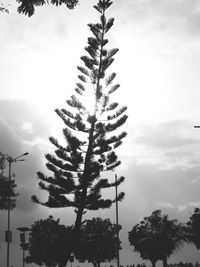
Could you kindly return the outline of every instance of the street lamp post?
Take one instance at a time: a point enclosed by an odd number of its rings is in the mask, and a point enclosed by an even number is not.
[[[5,238],[6,243],[7,241],[7,267],[9,267],[10,253],[10,244],[12,241],[12,231],[10,229],[10,216],[11,202],[10,193],[9,191],[8,198],[8,224],[6,233]],[[20,161],[25,161],[25,159],[21,159],[21,157],[28,155],[28,152],[25,153],[15,158],[10,157],[12,156],[7,156],[6,159],[8,161],[9,165],[9,182],[11,182],[11,167],[12,163]]]
[[[20,231],[20,245],[23,251],[23,256],[22,260],[23,264],[23,267],[25,267],[25,251],[27,250],[28,244],[27,242],[26,244],[26,240],[25,236],[26,232],[31,231],[28,227],[21,227],[16,229]]]

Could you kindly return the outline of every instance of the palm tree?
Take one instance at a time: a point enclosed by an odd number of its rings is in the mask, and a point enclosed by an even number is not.
[[[200,249],[200,208],[195,208],[192,215],[191,216],[189,222],[187,222],[188,230],[188,241],[192,243],[196,246],[197,249]]]
[[[168,215],[162,215],[161,210],[155,210],[149,217],[145,217],[144,220],[135,226],[133,228],[131,232],[129,232],[129,238],[130,244],[134,246],[135,250],[140,253],[141,257],[145,259],[149,259],[154,267],[158,260],[163,260],[163,267],[167,267],[167,258],[182,247],[185,241],[187,241],[185,233],[186,226],[180,223],[176,220],[169,220]]]
[[[160,258],[163,262],[163,266],[166,267],[167,265],[167,258],[175,252],[181,248],[186,240],[185,235],[185,231],[184,230],[185,228],[183,224],[178,222],[179,221],[175,219],[171,220],[170,221],[168,215],[162,215],[160,210],[158,210],[153,212],[150,218],[151,225],[152,225],[155,238],[158,242],[159,244],[159,248]]]

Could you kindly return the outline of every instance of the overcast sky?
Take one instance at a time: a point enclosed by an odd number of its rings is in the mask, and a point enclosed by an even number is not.
[[[187,222],[195,206],[200,206],[200,129],[194,129],[193,125],[200,124],[200,78],[199,74],[200,58],[200,0],[115,0],[109,11],[108,17],[115,17],[115,24],[110,33],[110,48],[116,47],[120,49],[112,68],[117,74],[116,81],[122,85],[117,94],[120,104],[127,104],[129,118],[125,126],[128,136],[118,151],[122,164],[115,173],[125,176],[126,180],[120,189],[126,192],[125,200],[119,205],[119,221],[123,228],[120,234],[123,244],[121,255],[121,264],[128,264],[142,262],[138,255],[134,253],[127,240],[127,232],[144,217],[150,215],[155,209],[160,209],[170,217]],[[0,96],[0,151],[15,157],[25,152],[29,152],[25,162],[13,164],[13,171],[16,175],[19,194],[17,206],[11,217],[11,221],[14,237],[11,247],[11,264],[15,267],[21,266],[21,252],[19,248],[19,238],[16,227],[29,226],[37,219],[46,218],[51,214],[56,218],[61,218],[61,223],[70,224],[74,222],[73,210],[50,210],[31,203],[30,198],[33,193],[45,199],[45,194],[38,189],[37,171],[45,171],[44,153],[54,151],[48,140],[49,136],[61,137],[63,124],[54,111],[55,108],[64,108],[66,99],[72,94],[78,73],[76,66],[81,64],[80,56],[85,55],[84,48],[90,35],[87,24],[98,21],[98,13],[91,7],[97,2],[93,0],[80,0],[80,4],[72,11],[62,7],[45,6],[36,9],[35,15],[30,18],[17,14],[15,5],[11,4],[9,14],[0,13],[0,75],[1,79]],[[183,248],[179,253],[170,258],[171,262],[175,261],[192,262],[200,261],[200,253],[193,246]],[[5,267],[6,245],[4,241],[4,233],[7,223],[6,212],[1,212],[0,229],[1,248],[0,261]],[[96,216],[110,217],[115,223],[115,207],[111,209],[87,214],[91,217]]]

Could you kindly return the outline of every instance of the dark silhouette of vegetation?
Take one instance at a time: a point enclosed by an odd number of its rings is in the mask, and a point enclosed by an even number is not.
[[[18,11],[20,13],[22,13],[29,16],[29,17],[33,15],[35,11],[35,7],[40,6],[42,6],[46,4],[50,4],[54,5],[59,6],[63,4],[66,5],[67,8],[72,9],[76,6],[79,1],[80,0],[16,0],[20,5],[19,4]]]
[[[79,0],[16,0],[16,1],[19,5],[17,10],[18,12],[29,16],[29,17],[33,15],[35,12],[35,8],[39,6],[44,6],[42,5],[50,4],[54,5],[59,6],[64,4],[68,9],[74,9],[75,7],[79,2]],[[0,12],[4,12],[9,13],[9,9],[2,3],[0,3]]]
[[[13,179],[9,180],[5,173],[5,163],[6,159],[5,155],[0,152],[0,210],[8,210],[9,202],[9,196],[10,198],[10,209],[11,209],[15,208],[16,204],[16,198],[18,195],[19,194],[15,192],[16,185],[14,180]]]
[[[31,226],[29,238],[29,243],[27,247],[29,255],[25,258],[27,263],[34,263],[40,265],[44,264],[48,267],[54,267],[59,263],[61,259],[65,257],[66,250],[70,250],[71,241],[72,235],[72,227],[67,227],[59,224],[59,220],[54,220],[52,216],[49,216],[49,218],[42,220],[37,221]]]
[[[51,215],[46,219],[37,221],[31,226],[28,244],[25,244],[29,254],[26,258],[26,263],[34,263],[40,265],[44,264],[48,267],[54,267],[59,263],[61,259],[65,258],[66,251],[69,251],[74,254],[77,259],[81,262],[87,261],[93,263],[95,267],[100,265],[101,262],[109,262],[115,258],[117,254],[117,250],[120,249],[120,241],[117,237],[117,233],[122,227],[111,223],[109,219],[102,220],[101,218],[95,218],[85,221],[80,230],[80,237],[79,242],[74,251],[72,248],[73,226],[66,226],[59,224],[59,219],[55,221]]]
[[[80,57],[85,66],[77,66],[80,73],[78,76],[79,80],[76,84],[75,93],[67,102],[68,109],[56,109],[56,112],[63,121],[65,125],[63,132],[67,145],[62,145],[53,137],[49,137],[50,141],[56,148],[55,155],[47,154],[46,157],[47,161],[46,167],[54,174],[51,176],[47,176],[38,171],[38,177],[41,181],[39,184],[40,188],[47,191],[49,195],[47,202],[42,202],[35,196],[31,197],[33,201],[42,205],[52,208],[71,207],[75,209],[76,214],[73,243],[75,248],[78,238],[83,216],[86,210],[97,210],[101,208],[109,208],[114,202],[123,200],[124,194],[122,192],[118,194],[117,199],[104,199],[102,196],[102,189],[112,188],[119,185],[124,181],[124,177],[119,177],[117,181],[110,182],[105,178],[99,178],[102,172],[114,170],[121,163],[114,151],[122,143],[122,139],[126,136],[126,132],[119,133],[118,135],[112,135],[117,129],[125,123],[127,116],[123,113],[127,110],[127,106],[119,107],[119,103],[110,101],[111,94],[115,92],[121,85],[112,83],[116,76],[116,73],[112,73],[106,76],[106,72],[109,67],[114,61],[114,56],[118,51],[118,49],[106,49],[106,45],[109,41],[106,37],[107,33],[113,25],[114,19],[107,19],[105,13],[112,3],[110,0],[100,0],[94,7],[100,14],[100,22],[88,25],[94,37],[88,38],[88,44],[85,49],[88,55]],[[92,111],[88,110],[84,105],[84,96],[87,102],[89,99],[94,101]],[[59,266],[65,266],[69,258],[69,252],[65,261],[61,262]],[[82,101],[78,98],[82,97]]]
[[[187,224],[189,228],[189,241],[192,242],[193,242],[197,249],[200,249],[200,208],[195,208],[193,213],[190,218],[190,220]]]
[[[129,233],[129,243],[133,246],[135,251],[140,253],[141,257],[144,259],[149,259],[154,267],[158,260],[163,260],[163,266],[166,267],[167,265],[167,258],[183,246],[184,242],[188,240],[187,239],[185,233],[187,227],[180,223],[176,220],[169,220],[168,215],[162,215],[161,210],[155,210],[149,217],[145,217],[144,220],[134,226],[132,230]]]
[[[0,2],[0,12],[9,13],[9,11],[7,7],[6,8],[4,4]]]
[[[81,236],[79,244],[76,248],[74,253],[78,261],[82,262],[87,261],[93,263],[94,267],[99,267],[101,263],[105,262],[109,262],[116,258],[117,252],[120,248],[120,241],[117,236],[117,232],[121,229],[121,226],[117,226],[116,224],[112,224],[109,219],[94,218],[91,220],[87,220],[85,224],[81,228]]]

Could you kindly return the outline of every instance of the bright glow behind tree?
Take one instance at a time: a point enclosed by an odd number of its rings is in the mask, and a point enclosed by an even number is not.
[[[50,137],[50,141],[56,148],[55,155],[47,154],[46,158],[48,162],[46,166],[54,175],[48,177],[38,171],[38,176],[41,181],[39,184],[42,189],[49,192],[49,197],[46,203],[40,202],[36,196],[33,196],[33,201],[51,208],[68,207],[74,207],[77,214],[75,224],[75,237],[80,229],[82,217],[86,210],[97,210],[101,208],[109,208],[113,202],[119,201],[123,199],[124,193],[119,193],[117,199],[104,199],[102,196],[102,189],[114,187],[120,184],[124,181],[124,177],[119,177],[118,182],[110,182],[106,179],[100,178],[101,172],[113,170],[120,165],[120,161],[115,153],[115,149],[122,143],[122,139],[126,136],[126,132],[122,132],[117,135],[112,135],[117,129],[125,123],[127,116],[125,113],[127,106],[120,107],[118,103],[111,101],[111,95],[121,86],[113,83],[117,73],[106,74],[107,70],[114,60],[114,56],[118,51],[118,49],[105,49],[108,42],[106,37],[107,33],[113,25],[114,19],[106,19],[105,12],[112,3],[110,0],[100,0],[94,8],[100,13],[100,22],[95,24],[87,24],[94,36],[88,38],[88,44],[85,48],[87,55],[81,57],[85,67],[78,66],[79,73],[75,89],[75,93],[66,101],[68,109],[56,109],[56,112],[63,121],[65,125],[63,132],[67,145],[63,147],[54,137]],[[92,109],[84,100],[89,95],[94,98]],[[93,103],[89,99],[88,103]]]

